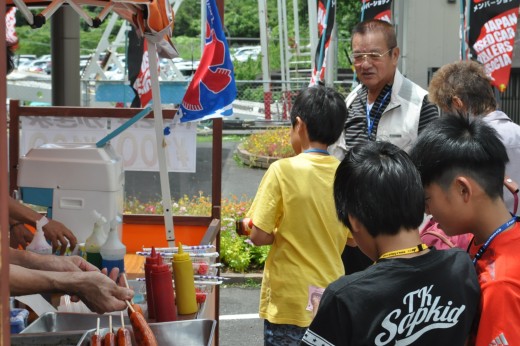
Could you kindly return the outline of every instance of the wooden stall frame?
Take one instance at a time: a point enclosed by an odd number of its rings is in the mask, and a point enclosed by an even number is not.
[[[9,176],[9,194],[18,188],[17,182],[20,145],[20,117],[25,116],[60,117],[70,117],[111,118],[131,118],[143,109],[137,108],[98,108],[76,107],[43,107],[21,106],[19,100],[11,100],[9,106],[10,111],[9,132],[9,162],[8,166]],[[216,251],[220,253],[220,233],[221,199],[222,157],[222,118],[213,119],[212,173],[212,205],[211,216],[173,216],[174,225],[195,226],[206,226],[207,230],[200,244],[215,243]],[[128,224],[159,225],[164,223],[164,217],[160,215],[123,215],[123,223]],[[218,285],[215,290],[215,297],[214,318],[217,322],[213,344],[218,346],[219,330],[218,318],[219,314],[219,290]],[[173,119],[176,113],[175,109],[162,111],[164,119]],[[144,118],[153,118],[153,111]]]
[[[10,341],[9,335],[10,327],[9,285],[9,240],[8,212],[7,208],[0,208],[0,346],[9,345]],[[7,144],[7,128],[6,101],[7,94],[6,81],[6,63],[0,63],[0,75],[3,81],[0,87],[0,106],[2,110],[2,116],[0,122],[0,143],[3,149],[0,154],[0,205],[7,205],[8,190],[7,157],[7,151],[4,149]],[[3,41],[0,48],[0,55],[3,60],[6,55],[6,25],[0,25],[0,36]],[[5,18],[6,6],[0,6],[0,18]]]

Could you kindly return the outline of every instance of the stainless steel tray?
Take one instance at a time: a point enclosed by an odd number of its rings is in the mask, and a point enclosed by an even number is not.
[[[104,315],[77,313],[53,312],[49,312],[42,315],[19,334],[11,335],[11,345],[71,345],[75,346],[80,341],[86,330],[95,329],[97,324],[97,318],[100,317],[100,327],[107,327],[109,323],[109,315]],[[117,315],[112,315],[112,326],[117,330],[121,325],[121,318]],[[125,325],[130,325],[129,319],[125,315]]]
[[[108,327],[109,323],[109,315],[104,315],[80,313],[52,312],[49,312],[43,314],[20,333],[23,334],[50,332],[81,331],[83,331],[96,328],[97,318],[100,318],[100,327],[103,328]],[[119,328],[121,325],[121,319],[119,315],[112,315],[112,324],[114,328]],[[125,312],[124,320],[126,325],[131,325],[129,320]]]
[[[80,339],[81,339],[82,335],[77,332],[64,332],[62,333],[46,333],[24,334],[17,334],[11,335],[10,341],[12,345],[27,345],[50,346],[54,346],[58,345],[63,346],[76,346]]]
[[[34,345],[45,346],[49,345],[78,346],[89,345],[90,337],[95,333],[98,316],[100,320],[100,332],[102,336],[108,332],[109,316],[104,315],[77,313],[51,312],[42,315],[19,334],[11,335],[11,345]],[[150,323],[150,327],[157,339],[159,345],[164,346],[178,345],[187,346],[208,346],[212,344],[216,321],[207,319],[190,320],[158,323]],[[112,315],[112,322],[114,333],[121,325],[120,316]],[[125,325],[132,332],[129,318],[125,316]]]
[[[216,325],[216,321],[205,319],[195,319],[197,320],[176,321],[172,322],[150,323],[149,325],[156,338],[159,345],[164,346],[209,346],[212,344],[214,332]],[[95,328],[84,333],[77,346],[90,346],[90,339],[95,332]],[[128,328],[131,332],[133,345],[137,345],[133,337],[132,328],[128,324]],[[108,332],[108,329],[102,329],[99,334],[103,336]]]

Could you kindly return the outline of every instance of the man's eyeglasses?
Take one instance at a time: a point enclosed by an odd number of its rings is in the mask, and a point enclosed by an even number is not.
[[[364,53],[354,53],[350,55],[351,60],[354,64],[358,65],[362,64],[365,60],[376,62],[382,60],[383,57],[387,54],[391,52],[395,47],[392,47],[387,51],[383,53],[374,52]]]

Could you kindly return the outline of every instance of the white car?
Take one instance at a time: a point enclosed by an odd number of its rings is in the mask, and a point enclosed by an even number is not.
[[[237,48],[234,52],[232,56],[233,59],[239,62],[244,62],[249,60],[249,59],[253,60],[257,60],[261,53],[261,46],[245,46],[243,47]]]

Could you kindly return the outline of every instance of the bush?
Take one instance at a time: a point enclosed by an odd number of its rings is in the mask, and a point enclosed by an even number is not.
[[[241,272],[260,270],[263,268],[270,246],[257,247],[251,244],[247,237],[239,236],[235,230],[235,221],[244,217],[252,202],[246,195],[241,198],[234,197],[222,199],[221,204],[221,246],[220,250],[221,262],[226,270]],[[179,215],[207,216],[211,214],[211,197],[201,194],[191,197],[185,196],[176,201],[172,201],[172,214]],[[125,214],[163,214],[163,207],[161,202],[141,202],[135,198],[128,198],[125,205]]]

